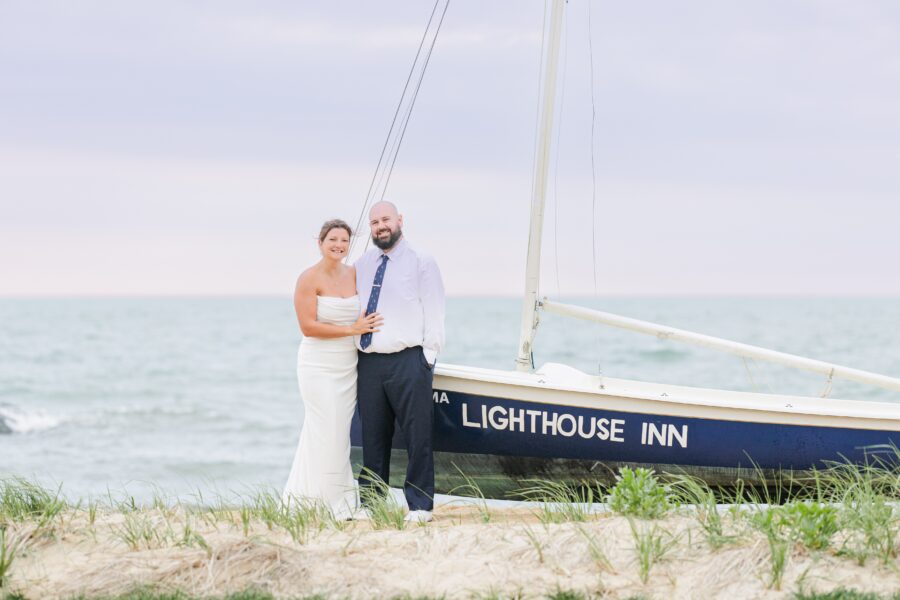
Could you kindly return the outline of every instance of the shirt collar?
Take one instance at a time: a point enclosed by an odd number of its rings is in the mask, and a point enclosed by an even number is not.
[[[395,246],[389,253],[381,252],[378,259],[382,256],[388,256],[389,260],[394,260],[400,257],[406,250],[408,245],[404,236],[399,240]]]

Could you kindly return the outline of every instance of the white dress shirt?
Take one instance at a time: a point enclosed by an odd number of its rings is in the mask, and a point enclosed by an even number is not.
[[[355,262],[356,280],[362,313],[364,312],[370,296],[376,271],[385,253],[388,258],[376,311],[385,319],[379,331],[374,333],[370,344],[364,351],[360,346],[360,336],[356,337],[357,348],[368,353],[395,353],[410,347],[422,346],[426,360],[433,365],[444,343],[445,294],[441,274],[432,257],[414,251],[402,237],[387,254],[377,247],[369,250]]]

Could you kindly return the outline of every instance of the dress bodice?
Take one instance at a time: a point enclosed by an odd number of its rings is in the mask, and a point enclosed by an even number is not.
[[[345,298],[330,296],[317,296],[317,321],[337,325],[345,326],[353,324],[358,318],[360,305],[358,295]]]
[[[317,296],[317,321],[340,326],[350,326],[359,318],[360,305],[358,296],[354,295],[348,298],[344,298],[332,296]],[[329,348],[335,351],[345,351],[355,353],[355,339],[352,335],[335,338],[304,337],[300,347],[313,345],[322,349]]]

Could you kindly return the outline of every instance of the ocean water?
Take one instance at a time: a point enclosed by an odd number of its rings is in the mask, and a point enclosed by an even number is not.
[[[295,361],[300,337],[290,297],[278,298],[116,299],[0,299],[0,477],[21,476],[62,488],[69,498],[125,494],[145,499],[157,489],[176,497],[239,493],[262,486],[281,487],[288,474],[302,424],[302,401],[296,386]],[[620,314],[900,377],[900,298],[581,298],[568,301]],[[536,342],[535,363],[563,362],[589,373],[717,388],[819,396],[826,384],[823,377],[589,323],[543,314]],[[440,362],[511,370],[517,343],[520,301],[513,298],[464,297],[447,299],[447,345]],[[889,402],[900,402],[900,394],[836,380],[830,397]]]

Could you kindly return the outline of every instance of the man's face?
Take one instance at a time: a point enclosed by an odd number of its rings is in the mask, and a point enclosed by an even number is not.
[[[372,240],[375,245],[383,250],[387,250],[393,247],[402,235],[402,216],[398,214],[390,205],[384,204],[378,204],[371,210],[369,223],[372,236]]]

